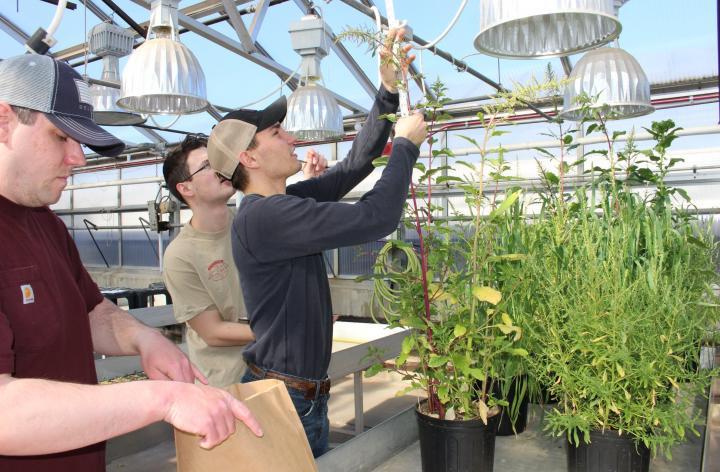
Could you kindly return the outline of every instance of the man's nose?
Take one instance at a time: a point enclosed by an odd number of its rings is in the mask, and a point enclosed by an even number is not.
[[[85,155],[80,144],[72,138],[68,138],[67,145],[66,154],[65,159],[68,164],[74,167],[86,165],[86,160]]]
[[[283,129],[281,129],[281,130],[284,135],[284,139],[290,144],[294,144],[297,142],[297,138],[293,135],[290,133],[289,133]]]

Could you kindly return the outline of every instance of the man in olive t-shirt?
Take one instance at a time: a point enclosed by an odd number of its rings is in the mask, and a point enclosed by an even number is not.
[[[163,166],[165,179],[173,195],[190,206],[193,216],[167,248],[164,256],[163,277],[173,300],[174,315],[179,322],[186,323],[189,357],[201,370],[212,386],[224,386],[239,382],[245,370],[242,354],[245,345],[254,339],[248,324],[243,322],[247,315],[242,296],[239,277],[232,255],[230,229],[234,215],[227,206],[227,201],[235,192],[230,182],[219,177],[210,169],[207,158],[207,137],[203,135],[188,135],[184,141],[170,152]],[[327,166],[325,159],[311,150],[302,171],[307,178],[321,174]]]

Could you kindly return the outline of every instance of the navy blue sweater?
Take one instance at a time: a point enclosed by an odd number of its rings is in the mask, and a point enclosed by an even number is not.
[[[322,379],[327,375],[332,345],[332,310],[329,285],[322,251],[377,240],[395,231],[401,216],[414,164],[419,154],[418,147],[405,138],[395,138],[388,165],[373,188],[354,204],[337,202],[373,171],[372,160],[380,155],[389,136],[392,123],[378,119],[378,114],[391,113],[397,109],[398,97],[381,88],[366,123],[357,136],[347,157],[322,176],[288,186],[287,193],[265,197],[255,194],[244,196],[232,226],[233,255],[241,277],[243,294],[255,340],[243,351],[246,361],[267,369],[308,379]]]

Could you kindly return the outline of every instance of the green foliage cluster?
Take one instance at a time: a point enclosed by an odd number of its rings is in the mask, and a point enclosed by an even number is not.
[[[483,143],[464,137],[479,149],[480,161],[477,165],[457,159],[448,148],[432,150],[436,139],[429,138],[431,157],[427,164],[417,163],[417,183],[412,183],[405,222],[419,242],[419,248],[400,240],[390,240],[380,252],[375,264],[375,303],[390,326],[415,328],[403,343],[396,365],[410,383],[406,390],[419,388],[427,391],[430,412],[459,419],[481,418],[484,422],[495,406],[507,406],[507,402],[495,395],[493,384],[506,378],[500,367],[506,360],[526,357],[528,352],[519,345],[523,333],[503,299],[502,291],[505,280],[525,255],[510,251],[524,221],[518,188],[502,194],[497,190],[499,182],[510,179],[505,175],[508,168],[502,148],[490,149],[491,140],[505,133],[496,127],[502,122],[502,115],[508,111],[507,101],[494,104],[478,117],[486,123]],[[441,217],[441,209],[433,204],[432,188],[450,184],[461,190],[464,197],[465,211],[453,211],[455,218]],[[423,103],[432,124],[444,118],[439,111],[446,101],[444,86],[438,81],[432,87],[434,99]],[[419,358],[419,368],[412,370],[404,368],[411,352]],[[483,189],[486,178],[496,187],[489,195]],[[446,175],[451,168],[464,170],[456,175]],[[448,162],[435,165],[438,160]]]
[[[701,341],[718,321],[717,297],[714,293],[716,244],[709,227],[701,225],[689,210],[672,203],[690,200],[683,190],[666,186],[665,177],[679,159],[669,158],[666,152],[679,131],[671,120],[656,122],[648,130],[656,144],[649,150],[638,150],[631,136],[622,152],[614,152],[621,132],[608,133],[604,111],[590,107],[591,100],[586,100],[585,135],[598,133],[605,137],[607,149],[591,152],[601,154],[607,164],[587,169],[594,176],[590,183],[571,192],[561,192],[562,180],[548,170],[543,173],[545,185],[542,209],[532,225],[527,226],[524,238],[528,255],[516,280],[512,296],[525,307],[522,323],[534,350],[527,363],[535,379],[560,401],[546,417],[546,429],[557,435],[566,434],[572,443],[589,442],[591,429],[612,429],[628,435],[652,449],[670,455],[670,446],[684,439],[687,431],[698,434],[691,408],[696,395],[706,391],[712,371],[697,369]],[[639,183],[652,190],[644,198],[632,188]]]
[[[436,140],[430,136],[430,160],[418,163],[404,222],[418,243],[390,239],[380,252],[374,267],[375,313],[391,326],[412,328],[393,367],[410,382],[407,390],[424,389],[428,395],[428,412],[458,419],[487,418],[495,406],[508,408],[513,418],[518,409],[504,400],[512,380],[529,374],[529,383],[520,382],[521,397],[528,390],[533,394],[543,385],[558,402],[546,416],[546,429],[577,444],[589,441],[591,430],[613,429],[665,454],[689,432],[698,434],[691,406],[696,395],[705,393],[713,371],[697,368],[700,346],[720,320],[715,263],[718,248],[709,226],[700,224],[686,191],[666,185],[668,174],[681,159],[667,156],[679,130],[671,120],[656,122],[647,130],[655,141],[651,149],[638,149],[632,133],[610,131],[606,122],[613,117],[610,108],[594,105],[592,96],[581,98],[585,117],[576,130],[558,121],[556,131],[548,133],[559,142],[559,156],[538,147],[538,156],[556,162],[552,165],[538,163],[543,188],[532,189],[539,196],[529,212],[521,186],[509,181],[505,150],[496,142],[505,132],[505,119],[519,103],[551,101],[563,87],[548,68],[545,80],[504,93],[478,115],[485,133],[480,141],[464,138],[476,147],[481,160],[476,164],[460,160],[447,148],[432,150]],[[437,80],[424,106],[432,127],[448,117],[441,111],[448,100],[443,84]],[[465,205],[447,217],[432,197],[438,186],[461,190]],[[341,35],[376,49],[383,40],[371,31],[354,30]],[[606,146],[585,152],[574,137],[580,129],[585,136],[601,136]],[[412,355],[420,361],[416,369],[408,364]],[[381,369],[380,363],[367,372],[370,376]],[[567,162],[568,155],[580,155],[574,162]],[[493,384],[500,383],[500,395]]]

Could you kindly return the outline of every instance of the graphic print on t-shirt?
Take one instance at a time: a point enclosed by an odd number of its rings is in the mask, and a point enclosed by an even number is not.
[[[214,281],[219,281],[225,279],[228,275],[229,265],[223,260],[216,260],[208,266],[208,276],[209,280]]]

